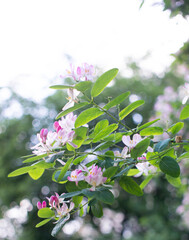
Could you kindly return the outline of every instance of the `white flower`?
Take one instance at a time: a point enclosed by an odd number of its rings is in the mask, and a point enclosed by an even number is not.
[[[66,98],[70,101],[61,109],[64,111],[67,109],[68,109],[74,106],[74,104],[78,102],[78,100],[77,96],[78,96],[80,92],[75,89],[70,88],[67,90],[68,96],[68,98]]]
[[[144,162],[142,163],[137,163],[136,166],[139,171],[139,173],[134,176],[137,177],[138,177],[142,175],[143,174],[147,176],[149,173],[153,173],[152,174],[156,172],[157,170],[157,168],[149,163],[150,162]]]

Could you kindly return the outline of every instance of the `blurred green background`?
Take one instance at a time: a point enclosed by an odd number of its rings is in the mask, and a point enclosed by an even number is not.
[[[35,230],[35,225],[39,222],[36,205],[37,201],[57,192],[60,193],[64,191],[64,187],[51,181],[51,172],[46,171],[42,178],[37,181],[32,180],[28,175],[24,175],[13,178],[6,178],[9,173],[22,165],[22,160],[20,157],[31,153],[30,147],[34,145],[36,141],[36,134],[43,128],[51,127],[57,114],[66,102],[66,91],[58,91],[43,100],[42,104],[38,104],[20,96],[10,88],[2,88],[0,91],[6,91],[9,97],[2,102],[0,108],[0,200],[0,239],[34,240],[53,239],[50,234],[52,228],[52,224],[47,225]],[[77,216],[65,225],[62,232],[57,237],[57,239],[71,239],[75,240],[84,239],[88,240],[93,239],[101,240],[105,239],[154,240],[185,240],[189,239],[189,213],[182,215],[182,206],[186,207],[189,206],[189,197],[187,194],[189,172],[186,160],[182,166],[183,180],[184,187],[181,189],[176,189],[167,182],[163,175],[152,180],[145,190],[144,196],[139,198],[130,195],[122,191],[117,187],[115,190],[116,200],[112,206],[104,206],[104,218],[98,219],[89,214],[81,219]],[[145,105],[126,118],[126,124],[134,128],[137,124],[144,123],[153,117],[161,117],[165,120],[160,123],[165,127],[172,124],[178,117],[178,112],[182,107],[182,86],[189,78],[189,42],[186,42],[183,47],[174,54],[175,60],[168,70],[160,77],[153,73],[145,75],[137,62],[130,60],[125,63],[125,68],[130,70],[132,77],[124,78],[120,74],[114,82],[113,86],[106,89],[103,94],[98,97],[98,103],[104,103],[108,101],[108,98],[113,98],[125,91],[131,91],[131,95],[129,99],[121,104],[120,108],[123,108],[133,101],[140,99],[145,99]],[[164,0],[164,10],[169,9],[172,17],[178,14],[187,17],[189,10],[189,1]],[[7,112],[12,111],[12,104],[19,104],[20,111],[15,116],[7,117]],[[186,119],[185,127],[185,131],[181,133],[185,138],[189,138],[188,134],[189,127]],[[163,108],[167,104],[169,111]],[[113,113],[116,114],[117,109],[113,109]]]

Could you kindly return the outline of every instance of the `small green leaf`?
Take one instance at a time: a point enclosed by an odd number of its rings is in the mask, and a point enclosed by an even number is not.
[[[140,130],[140,135],[143,136],[158,135],[164,134],[163,133],[163,129],[160,127],[148,127],[150,128],[146,128],[141,131]]]
[[[85,159],[88,155],[87,154],[85,155],[80,156],[75,159],[74,158],[73,164],[76,165],[77,165]]]
[[[38,213],[38,217],[43,218],[50,218],[54,216],[55,216],[55,215],[54,211],[49,208],[43,208],[39,210]]]
[[[31,162],[42,159],[43,158],[49,155],[47,154],[43,154],[41,155],[32,157],[27,159],[23,161],[23,163],[27,163]]]
[[[127,93],[124,93],[120,95],[111,101],[103,107],[105,110],[108,110],[113,107],[119,104],[125,100],[130,94],[130,92],[125,92]]]
[[[180,119],[183,120],[189,117],[189,105],[186,105],[182,110],[180,115]]]
[[[70,198],[74,196],[77,196],[82,194],[82,191],[73,191],[75,192],[66,193],[61,195],[60,198],[66,198],[64,199],[69,198]]]
[[[112,124],[103,129],[94,137],[93,142],[95,143],[99,141],[100,140],[101,140],[114,131],[118,128],[118,125],[114,123],[115,124]]]
[[[65,217],[60,219],[53,229],[51,233],[51,234],[54,238],[59,232],[62,228],[65,223],[70,217],[68,214],[66,217],[65,215]]]
[[[58,177],[58,182],[62,179],[68,170],[70,166],[71,162],[72,164],[73,158],[70,158],[66,163],[62,169],[59,176]]]
[[[46,219],[42,221],[35,226],[37,228],[38,228],[44,225],[50,221],[52,219]]]
[[[184,126],[184,123],[183,122],[179,122],[173,125],[169,128],[168,129],[167,131],[172,133],[174,135],[180,131]]]
[[[76,208],[79,207],[79,206],[83,199],[83,196],[73,196],[72,198],[74,205]]]
[[[96,135],[105,128],[109,125],[109,121],[106,119],[99,121],[96,125],[94,131],[94,137]]]
[[[111,191],[107,189],[103,188],[104,189],[97,189],[95,192],[95,196],[98,200],[103,202],[107,204],[111,204],[110,205],[114,202],[114,197]]]
[[[180,177],[175,178],[168,175],[166,175],[166,177],[169,183],[175,187],[178,188],[180,188],[181,184],[182,185]]]
[[[58,119],[68,114],[69,113],[84,107],[85,106],[89,104],[88,102],[81,102],[83,103],[79,103],[75,105],[74,106],[69,108],[64,111],[60,112],[57,116],[56,119]]]
[[[137,131],[139,131],[145,128],[150,126],[160,120],[161,119],[156,119],[154,120],[149,122],[142,125],[138,127],[137,126]]]
[[[133,176],[139,173],[139,170],[137,169],[130,169],[127,174],[127,176]]]
[[[140,185],[140,188],[143,190],[150,181],[152,179],[153,175],[148,175],[143,181]]]
[[[164,157],[163,157],[159,164],[159,166],[160,170],[166,174],[171,176],[172,177],[176,178],[179,177],[180,173],[180,168],[177,162],[172,157],[166,156]]]
[[[43,174],[45,170],[42,168],[38,168],[36,169],[30,170],[28,173],[32,179],[36,180],[40,178]]]
[[[74,89],[74,86],[64,85],[54,85],[49,87],[52,89],[60,90],[64,89],[68,89],[70,88]]]
[[[166,148],[168,147],[170,140],[171,139],[167,139],[163,140],[157,143],[155,146],[154,152],[161,152]]]
[[[9,177],[13,177],[25,174],[29,172],[29,171],[33,169],[33,167],[29,166],[27,167],[20,168],[12,172],[7,176]]]
[[[143,192],[139,186],[131,177],[123,176],[122,176],[119,182],[119,185],[126,191],[131,194],[138,196],[142,196],[143,194]]]
[[[112,179],[118,178],[118,177],[122,176],[122,175],[127,173],[133,166],[134,168],[134,164],[132,164],[128,166],[121,171],[117,174],[115,176],[114,175]]]
[[[86,110],[81,113],[80,114],[77,118],[75,122],[75,128],[77,128],[89,122],[102,115],[103,113],[102,111],[97,108],[90,108]]]
[[[98,218],[101,218],[103,215],[103,209],[101,204],[98,200],[98,202],[91,206],[91,210],[94,216]]]
[[[112,69],[106,72],[99,77],[96,81],[91,91],[91,96],[94,97],[98,96],[110,82],[114,79],[118,72],[118,70],[119,69],[116,68]]]
[[[92,82],[90,81],[85,81],[81,82],[78,82],[80,83],[76,84],[74,88],[79,91],[84,92],[88,89],[91,88],[92,84]]]
[[[137,159],[137,158],[142,156],[142,155],[147,149],[150,143],[150,139],[148,138],[146,138],[144,139],[137,144],[131,151],[131,157],[135,159]]]
[[[109,178],[110,178],[115,175],[119,168],[120,167],[114,166],[108,168],[103,172],[103,176]]]
[[[139,100],[137,101],[136,101],[132,103],[121,111],[119,114],[120,120],[122,120],[129,114],[137,108],[145,103],[143,100]]]

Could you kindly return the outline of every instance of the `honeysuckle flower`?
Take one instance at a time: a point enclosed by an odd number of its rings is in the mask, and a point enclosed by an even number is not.
[[[59,125],[62,129],[64,129],[68,132],[69,132],[75,128],[74,126],[75,124],[76,118],[77,120],[77,115],[74,115],[72,111],[71,113],[67,114],[64,119],[64,117],[60,118],[62,119],[58,121]]]
[[[74,67],[71,63],[70,66],[70,70],[66,70],[67,74],[65,76],[61,76],[62,78],[69,77],[73,78],[76,81],[92,81],[95,75],[95,69],[93,65],[90,65],[86,63],[83,63],[82,66],[78,66],[75,71]]]
[[[63,202],[61,207],[56,208],[57,215],[60,217],[66,216],[66,214],[69,218],[69,215],[70,217],[69,212],[73,210],[74,206],[74,203],[72,202],[71,201],[69,209],[68,206],[65,202]]]
[[[40,134],[37,134],[37,137],[39,141],[40,142],[31,148],[32,150],[33,148],[33,153],[37,155],[39,155],[47,153],[52,152],[52,150],[58,147],[59,147],[59,143],[55,140],[57,140],[57,133],[51,131],[47,133],[46,137],[44,137],[44,134],[41,134],[44,133],[46,132],[44,131],[42,133],[40,132]],[[45,143],[44,141],[45,139]]]
[[[63,199],[59,197],[59,194],[57,193],[54,194],[56,195],[52,195],[49,199],[47,196],[48,202],[49,200],[49,205],[53,208],[57,208],[62,201],[63,203]]]
[[[156,172],[157,170],[157,168],[149,163],[150,162],[141,162],[143,163],[138,163],[137,162],[136,167],[139,171],[139,173],[134,176],[137,177],[138,177],[142,175],[143,174],[147,175],[146,176],[150,173],[152,174]]]
[[[107,177],[103,177],[103,173],[101,169],[102,168],[94,165],[92,165],[92,168],[88,171],[87,169],[88,173],[87,176],[84,177],[84,180],[91,185],[92,185],[91,191],[92,190],[94,191],[96,187],[102,184],[104,184],[107,179]]]
[[[114,151],[114,155],[117,157],[122,157],[120,158],[127,159],[125,158],[130,157],[130,154],[128,154],[128,147],[124,147],[121,153],[118,151]]]
[[[133,149],[142,139],[140,135],[138,134],[134,134],[132,140],[131,140],[130,136],[125,136],[125,134],[122,138],[122,142],[128,147],[129,147],[129,151],[131,151],[131,149]]]
[[[75,103],[78,103],[78,99],[77,96],[81,93],[75,89],[69,88],[67,91],[68,95],[68,99],[67,97],[68,102],[62,109],[64,112],[67,108],[68,109],[74,106]]]
[[[125,136],[125,134],[122,138],[122,142],[128,147],[129,147],[129,151],[131,151],[131,149],[132,149],[141,141],[145,139],[146,138],[143,138],[139,135],[141,134],[134,134],[132,140],[131,140],[130,136]],[[153,149],[149,146],[147,149],[147,151],[152,152],[153,152]]]
[[[189,98],[189,83],[185,83],[184,88],[184,93],[185,95],[182,101],[182,104],[185,104]]]
[[[45,207],[47,206],[45,201],[42,202],[42,204],[39,200],[37,203],[37,207],[39,210],[43,208],[47,208]]]
[[[48,133],[48,129],[44,128],[42,129],[41,129],[40,133],[40,137],[43,143],[46,143],[46,141]]]
[[[82,170],[77,169],[73,171],[72,171],[70,176],[69,176],[66,178],[70,181],[75,181],[76,183],[76,185],[78,185],[78,181],[84,180],[84,175],[82,171]]]

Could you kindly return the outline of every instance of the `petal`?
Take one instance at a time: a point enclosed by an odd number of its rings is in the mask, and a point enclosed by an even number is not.
[[[131,142],[130,136],[125,136],[125,134],[122,138],[122,141],[126,146],[130,147],[130,140]]]

